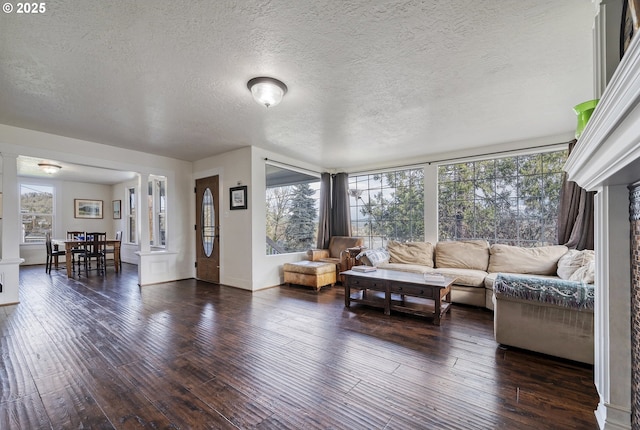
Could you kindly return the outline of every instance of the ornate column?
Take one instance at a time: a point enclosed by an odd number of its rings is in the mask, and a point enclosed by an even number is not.
[[[631,276],[632,280],[631,303],[631,364],[632,368],[631,389],[632,394],[631,403],[631,427],[635,429],[640,427],[640,182],[629,186],[630,213],[631,233]]]

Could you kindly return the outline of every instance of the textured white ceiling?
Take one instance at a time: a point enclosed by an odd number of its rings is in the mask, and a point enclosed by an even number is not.
[[[0,123],[193,161],[247,145],[254,145],[329,168],[349,167],[564,133],[574,129],[576,121],[571,107],[592,97],[592,40],[593,6],[590,0],[411,1],[329,0],[299,1],[286,0],[234,1],[157,0],[128,2],[63,0],[46,2],[47,12],[41,15],[0,14]],[[254,102],[245,84],[251,77],[273,76],[287,83],[289,91],[280,105],[269,110]]]

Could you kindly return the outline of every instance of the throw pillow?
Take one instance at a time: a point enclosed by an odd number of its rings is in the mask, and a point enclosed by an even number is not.
[[[583,266],[585,266],[594,260],[595,256],[593,250],[584,250],[582,251],[571,249],[561,257],[558,261],[557,275],[562,279],[569,280],[574,273]]]
[[[378,249],[367,250],[362,252],[356,256],[356,259],[361,261],[364,265],[373,266],[379,266],[377,265],[388,263],[390,256],[386,249],[382,248],[376,248]]]
[[[488,272],[493,273],[517,273],[522,274],[555,275],[557,272],[557,267],[558,261],[568,250],[567,246],[561,245],[529,248],[499,244],[495,244],[491,246],[491,253]]]
[[[589,284],[593,284],[595,281],[595,261],[591,261],[591,262],[581,267],[574,272],[569,279],[571,281],[576,281],[585,283]]]
[[[423,265],[429,267],[434,267],[433,258],[433,245],[428,242],[412,242],[402,243],[394,241],[389,241],[387,245],[387,249],[390,255],[389,263],[395,263],[414,264]]]

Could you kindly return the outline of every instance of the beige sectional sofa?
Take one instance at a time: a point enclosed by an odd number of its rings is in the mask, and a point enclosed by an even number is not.
[[[369,257],[372,253],[365,251],[360,255],[362,263],[386,269],[419,273],[439,273],[457,277],[452,289],[452,302],[465,304],[493,309],[493,284],[498,273],[505,273],[535,275],[545,277],[557,277],[557,262],[569,249],[563,245],[532,248],[527,248],[498,244],[490,245],[486,240],[468,240],[466,241],[440,241],[434,245],[428,242],[414,242],[404,243],[389,241],[387,247],[388,259],[379,259],[372,261]]]

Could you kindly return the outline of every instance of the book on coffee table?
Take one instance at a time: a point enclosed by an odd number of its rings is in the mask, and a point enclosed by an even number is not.
[[[372,266],[367,266],[362,265],[358,266],[354,266],[350,269],[357,272],[371,272],[376,271],[377,268]]]

